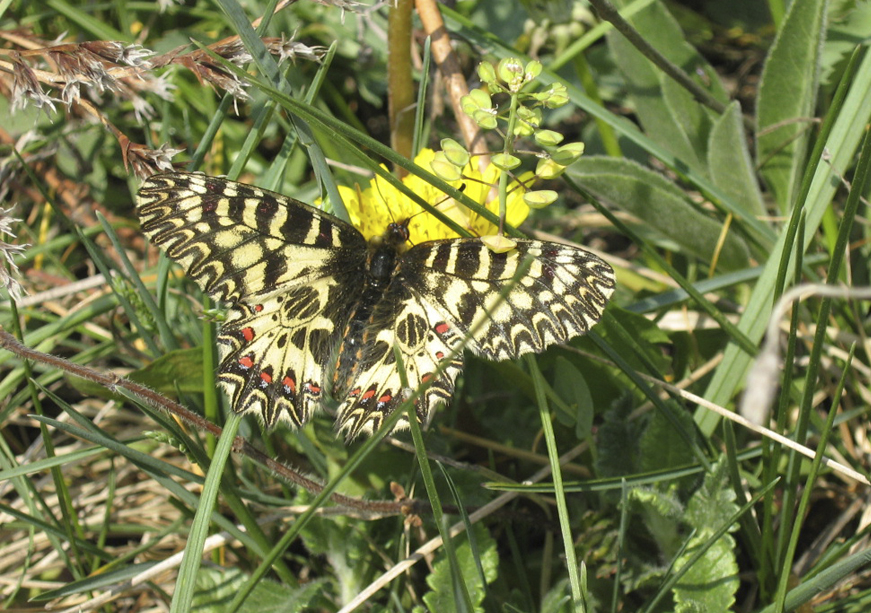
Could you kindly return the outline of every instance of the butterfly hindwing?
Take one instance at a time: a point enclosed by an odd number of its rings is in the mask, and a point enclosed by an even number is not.
[[[415,403],[418,420],[425,425],[429,422],[437,406],[449,401],[453,393],[455,380],[462,370],[461,336],[449,325],[427,299],[414,293],[407,285],[394,279],[369,322],[369,341],[343,386],[337,386],[340,404],[336,427],[350,439],[362,433],[370,434],[379,428],[384,420],[415,390],[423,391]],[[400,428],[407,427],[407,421],[403,416],[398,423]],[[401,364],[397,362],[396,351],[401,356]]]
[[[219,335],[221,362],[218,379],[227,386],[235,411],[258,410],[269,427],[282,418],[299,427],[320,406],[332,355],[352,310],[354,292],[365,272],[366,240],[351,226],[303,203],[258,188],[200,174],[166,173],[150,177],[140,190],[137,209],[144,233],[185,268],[189,275],[213,298],[228,305],[227,319]]]

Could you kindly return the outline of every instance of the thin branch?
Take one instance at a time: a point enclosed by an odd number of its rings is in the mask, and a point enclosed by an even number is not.
[[[610,23],[644,56],[693,95],[698,102],[722,115],[726,110],[726,105],[714,97],[710,92],[699,85],[685,72],[678,66],[672,62],[646,41],[638,31],[620,15],[616,7],[607,0],[590,0],[590,4],[593,6],[600,18]],[[755,123],[750,117],[742,116],[745,127],[751,131],[755,129]]]
[[[469,93],[467,82],[451,44],[450,38],[437,4],[434,0],[416,0],[415,5],[425,32],[431,37],[433,57],[442,75],[454,113],[468,150],[474,152],[482,141],[482,136],[479,126],[461,109],[461,98]],[[483,169],[489,162],[489,156],[479,156],[479,162]]]

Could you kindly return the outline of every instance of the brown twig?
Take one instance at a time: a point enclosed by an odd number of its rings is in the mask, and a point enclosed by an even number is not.
[[[388,104],[392,149],[409,160],[413,157],[414,119],[414,100],[415,94],[412,76],[411,53],[411,37],[413,0],[398,0],[395,7],[389,8],[388,29]],[[401,177],[405,172],[402,168],[396,168]]]
[[[482,142],[482,134],[476,123],[461,109],[461,98],[469,93],[465,77],[462,72],[459,61],[453,51],[449,35],[435,0],[416,0],[415,5],[425,32],[431,37],[433,58],[438,66],[443,78],[452,107],[466,146],[469,151],[476,151]],[[479,156],[479,163],[483,170],[489,163],[489,156]]]

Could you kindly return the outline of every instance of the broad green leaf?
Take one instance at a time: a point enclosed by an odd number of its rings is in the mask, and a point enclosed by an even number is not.
[[[800,2],[792,2],[767,58],[761,77],[757,105],[757,157],[761,172],[781,211],[787,211],[792,205],[806,161],[808,139],[815,125],[812,121],[816,98],[820,68],[821,41],[824,37],[826,0],[805,0]]]
[[[306,583],[299,587],[293,587],[268,579],[259,582],[241,608],[239,613],[294,613],[321,609],[329,602],[322,595],[327,589],[326,581],[317,579]],[[198,613],[219,613],[225,611],[227,605],[249,576],[235,568],[205,567],[197,574],[196,589],[192,609]]]
[[[682,191],[662,176],[631,161],[597,156],[582,158],[567,170],[568,175],[597,196],[629,212],[644,222],[648,227],[673,243],[681,250],[706,262],[712,261],[722,228],[722,224],[698,211],[686,198]],[[746,266],[749,258],[747,246],[741,238],[733,234],[728,234],[719,257],[719,266],[728,270],[733,270]]]
[[[735,595],[739,585],[737,576],[738,568],[735,551],[735,541],[729,534],[725,534],[709,547],[700,559],[693,563],[675,587],[674,592],[676,611],[705,611],[730,610],[735,601]],[[738,511],[734,490],[729,483],[725,463],[721,462],[716,465],[713,471],[707,474],[703,484],[688,501],[685,519],[696,532],[686,549],[674,564],[678,570],[687,563],[701,545],[705,544],[714,533]]]
[[[661,412],[657,411],[653,415],[639,442],[639,468],[641,472],[652,472],[692,464],[695,460],[694,454],[680,433],[674,423]],[[677,419],[684,431],[693,434],[695,430],[691,415],[684,410],[679,409],[676,405],[672,405],[673,409],[672,413]],[[683,483],[686,487],[691,485],[691,480]]]
[[[360,527],[356,527],[354,520],[348,517],[323,518],[317,517],[311,519],[309,524],[301,533],[306,547],[311,554],[322,555],[329,563],[335,574],[336,588],[341,601],[347,602],[359,593],[366,584],[366,580],[371,568],[366,562],[367,558],[366,553],[370,543],[366,539],[365,531]]]
[[[699,118],[705,113],[696,107],[691,113],[698,119],[687,121],[680,113],[688,107],[685,97],[675,91],[679,86],[667,77],[621,35],[612,31],[608,36],[609,45],[625,79],[639,119],[646,134],[697,173],[707,176],[704,147],[707,137],[707,128],[702,135],[692,125],[706,121]],[[662,3],[653,3],[632,17],[629,21],[653,47],[690,76],[704,73],[707,87],[716,98],[725,102],[728,98],[714,71],[697,51],[685,41],[685,36],[679,25]],[[614,2],[617,7],[625,7],[630,2]],[[671,83],[665,86],[669,92],[667,98],[663,84],[666,79]],[[692,100],[692,105],[699,106]]]
[[[674,127],[682,133],[683,137],[692,147],[701,164],[706,160],[708,143],[712,122],[711,117],[716,115],[701,104],[683,87],[664,73],[660,73],[660,81],[663,101],[670,114]]]
[[[645,526],[656,541],[662,556],[669,559],[675,556],[681,545],[681,520],[684,509],[678,496],[672,491],[665,491],[660,489],[647,487],[640,487],[629,490],[629,499],[641,507]]]
[[[588,439],[591,431],[595,411],[590,391],[583,374],[572,362],[558,355],[555,366],[554,390],[564,402],[570,411],[568,414],[562,411],[556,411],[557,419],[565,425],[574,425],[576,434],[579,441]]]
[[[597,478],[620,477],[638,472],[637,464],[638,460],[639,432],[641,425],[639,420],[628,420],[629,416],[634,408],[634,403],[631,395],[627,395],[618,401],[605,413],[603,423],[598,427],[596,436],[597,450],[595,466]]]
[[[131,372],[128,377],[131,380],[144,385],[167,396],[175,397],[177,392],[202,393],[203,385],[203,351],[200,347],[170,351],[141,369]]]
[[[728,109],[715,123],[711,132],[708,147],[708,165],[713,182],[736,203],[744,205],[748,215],[762,216],[766,213],[765,207],[753,167],[743,127],[740,104],[736,101],[729,105]]]
[[[806,213],[806,235],[801,238],[804,251],[810,245],[840,183],[838,177],[843,175],[852,163],[858,145],[866,130],[866,125],[871,119],[871,59],[871,54],[866,54],[848,80],[849,90],[841,106],[829,111],[837,114],[825,145],[831,156],[827,163],[821,163],[815,169],[810,188],[805,202],[801,203]],[[794,249],[794,245],[785,245],[785,233],[781,233],[741,317],[738,328],[756,343],[762,339],[773,303],[774,285],[784,248]],[[736,389],[743,385],[752,358],[731,343],[703,396],[711,402],[723,406],[729,403]],[[696,420],[703,433],[710,434],[719,422],[719,416],[700,407],[696,414]],[[787,278],[791,277],[794,264],[794,258],[788,264]]]
[[[823,45],[821,60],[821,83],[823,88],[832,88],[837,85],[837,81],[851,53],[860,45],[865,43],[871,28],[871,3],[852,0],[831,0],[828,5],[827,26],[827,35]]]

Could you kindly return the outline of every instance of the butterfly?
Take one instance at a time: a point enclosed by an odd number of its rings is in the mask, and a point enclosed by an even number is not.
[[[331,398],[338,403],[337,428],[350,439],[375,430],[415,389],[428,385],[414,404],[418,420],[427,424],[438,405],[449,402],[463,365],[462,348],[491,360],[513,359],[587,332],[598,321],[615,287],[614,271],[604,260],[584,249],[550,242],[520,239],[508,253],[494,253],[477,238],[444,239],[410,245],[407,223],[390,223],[382,235],[367,241],[354,226],[302,202],[253,186],[196,173],[168,172],[149,177],[137,194],[137,211],[143,232],[198,283],[205,293],[229,309],[218,336],[220,360],[218,376],[236,412],[257,411],[269,428],[281,420],[299,428]]]

